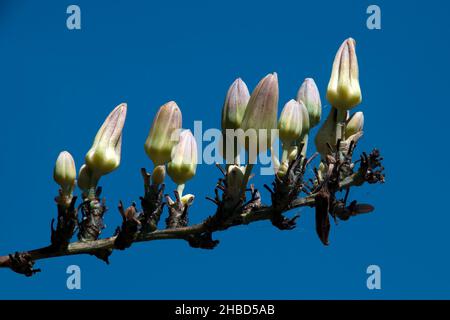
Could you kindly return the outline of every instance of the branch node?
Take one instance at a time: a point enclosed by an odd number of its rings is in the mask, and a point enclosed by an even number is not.
[[[15,254],[10,254],[9,256],[10,264],[10,268],[17,273],[22,274],[28,277],[30,277],[36,273],[42,271],[39,269],[33,269],[34,264],[35,264],[34,260],[32,260],[31,256],[28,252],[24,252],[20,253],[18,252],[13,253]]]
[[[100,201],[99,197],[101,193],[101,187],[98,187],[94,199],[87,199],[81,204],[82,220],[79,225],[79,230],[78,237],[80,241],[92,241],[97,240],[102,231],[105,227],[103,220],[104,215],[107,210],[104,199]]]
[[[107,248],[109,249],[100,249],[96,250],[91,253],[90,254],[105,262],[105,263],[109,265],[110,264],[109,257],[112,254],[113,250],[112,248]]]
[[[135,240],[138,232],[141,225],[140,221],[137,219],[135,202],[131,206],[124,210],[122,202],[120,200],[118,208],[122,216],[123,221],[121,227],[118,228],[117,232],[117,236],[114,242],[114,247],[120,250],[124,250],[130,247]]]
[[[166,220],[166,225],[168,229],[178,228],[187,226],[188,222],[188,212],[189,204],[183,204],[177,191],[174,191],[176,201],[173,201],[168,195],[167,198],[169,205],[168,204],[169,215]]]
[[[58,212],[56,230],[54,227],[54,219],[52,219],[51,228],[51,241],[52,247],[58,250],[63,250],[68,246],[78,224],[77,210],[75,207],[75,205],[77,198],[75,195],[70,202],[69,207],[61,203],[57,200],[57,208]]]
[[[156,230],[165,204],[163,199],[165,184],[158,185],[151,183],[151,175],[142,167],[141,172],[144,179],[144,196],[140,198],[143,211],[138,218],[142,226],[141,231],[143,233],[148,233],[152,232]]]
[[[191,235],[186,239],[191,247],[196,248],[206,249],[210,250],[215,248],[219,243],[219,240],[213,240],[212,237],[212,233],[210,232],[203,232],[205,233]]]

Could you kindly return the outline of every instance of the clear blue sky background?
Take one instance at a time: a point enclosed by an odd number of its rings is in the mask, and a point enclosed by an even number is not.
[[[1,104],[0,155],[0,254],[48,245],[51,219],[57,214],[53,199],[58,189],[52,179],[53,164],[60,150],[69,149],[79,167],[100,124],[112,108],[124,101],[129,105],[120,169],[101,180],[109,206],[104,236],[110,235],[121,221],[115,206],[120,199],[129,204],[143,193],[139,168],[152,166],[142,148],[156,109],[168,100],[176,100],[183,112],[183,126],[193,129],[193,120],[203,120],[204,128],[219,127],[223,99],[230,83],[240,75],[252,89],[264,74],[275,71],[279,74],[281,104],[294,97],[304,77],[315,77],[325,103],[324,95],[334,55],[341,42],[350,35],[356,39],[364,101],[358,109],[365,112],[365,136],[359,147],[360,151],[378,147],[385,157],[387,180],[386,185],[366,186],[351,193],[352,198],[375,205],[375,212],[332,227],[331,245],[325,248],[316,237],[312,209],[302,209],[298,229],[285,233],[264,222],[236,228],[215,235],[222,243],[213,251],[194,250],[182,241],[141,243],[124,252],[114,252],[109,266],[91,256],[77,256],[36,262],[44,271],[31,279],[0,269],[0,298],[102,298],[164,299],[169,298],[369,298],[450,298],[449,215],[447,202],[449,110],[447,104],[450,45],[447,2],[430,0],[423,4],[403,1],[376,1],[382,11],[382,30],[372,31],[366,28],[366,11],[369,1],[154,1],[74,1],[82,10],[82,31],[69,31],[66,27],[68,1],[0,1],[0,98]],[[190,221],[199,222],[215,209],[203,196],[212,194],[218,172],[214,166],[200,165],[194,180],[187,185],[187,192],[197,194]],[[66,267],[72,264],[80,265],[82,272],[82,291],[69,291],[66,287]],[[382,272],[382,291],[369,291],[366,287],[366,267],[372,264],[380,265]],[[256,178],[257,185],[270,182],[272,177]]]

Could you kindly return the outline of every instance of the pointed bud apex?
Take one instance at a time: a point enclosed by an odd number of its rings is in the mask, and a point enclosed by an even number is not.
[[[322,108],[320,96],[318,89],[315,82],[312,78],[306,78],[302,84],[298,92],[297,97],[297,101],[302,101],[306,107],[309,115],[310,128],[314,127],[319,123],[321,118]]]
[[[154,119],[152,126],[144,146],[146,153],[153,162],[155,166],[161,165],[170,161],[172,148],[175,146],[179,138],[179,134],[182,124],[182,115],[180,109],[174,101],[171,101],[161,106]]]
[[[364,117],[363,112],[357,112],[351,116],[347,121],[345,131],[345,137],[346,139],[355,134],[363,130],[364,122]]]
[[[326,156],[331,153],[328,143],[331,147],[335,147],[336,143],[336,125],[337,109],[331,108],[330,112],[327,118],[324,123],[320,128],[315,138],[316,149],[321,155],[323,159],[326,159]]]
[[[91,169],[85,164],[83,164],[83,165],[80,169],[77,182],[79,188],[84,191],[88,191],[88,190],[93,188],[95,189],[97,185],[99,177],[94,177],[94,175]]]
[[[63,150],[59,155],[56,161],[55,167],[54,168],[54,172],[53,176],[56,183],[60,185],[63,194],[68,195],[72,193],[74,185],[75,185],[76,173],[75,163],[73,158],[69,152]]]
[[[115,108],[109,115],[96,135],[93,145],[86,155],[85,160],[90,169],[97,175],[101,176],[109,173],[116,169],[120,165],[121,154],[122,132],[126,117],[127,109],[127,105],[123,103]]]
[[[239,78],[237,78],[230,87],[227,93],[223,107],[222,112],[222,130],[224,131],[227,129],[235,129],[240,128],[247,104],[249,100],[250,96],[249,91],[245,83]]]
[[[349,38],[343,42],[336,55],[333,65],[332,72],[328,86],[327,93],[327,99],[333,107],[343,111],[350,109],[359,104],[362,99],[359,81],[359,74],[357,58],[355,48],[355,39]]]
[[[166,170],[164,165],[159,165],[154,168],[152,176],[152,183],[158,185],[163,183],[165,178]]]
[[[301,109],[300,103],[294,100],[289,100],[285,105],[281,113],[280,118],[278,123],[279,135],[280,140],[286,145],[290,145],[295,140],[299,139],[302,133],[303,117],[304,115]]]
[[[278,78],[276,73],[269,74],[260,81],[252,93],[246,108],[241,126],[244,132],[250,129],[256,129],[258,153],[266,150],[271,147],[272,141],[271,130],[276,129],[277,125],[278,101],[279,94],[278,85]],[[262,137],[266,137],[266,141],[258,141]],[[249,151],[249,145],[246,144],[247,151]],[[263,130],[266,132],[259,132]]]
[[[189,180],[195,175],[197,164],[197,144],[193,135],[190,130],[183,130],[180,135],[178,144],[175,145],[172,151],[172,160],[168,163],[167,167],[167,171],[169,175],[175,183],[179,185],[184,183]]]

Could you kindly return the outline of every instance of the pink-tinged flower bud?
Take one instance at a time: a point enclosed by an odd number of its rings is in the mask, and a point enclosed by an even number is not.
[[[155,117],[144,147],[147,154],[153,162],[155,166],[161,165],[170,161],[172,148],[175,146],[179,138],[179,132],[182,126],[182,114],[178,106],[173,100],[161,106]]]
[[[190,130],[185,130],[180,133],[179,140],[178,144],[175,145],[172,151],[172,160],[168,163],[167,167],[167,171],[169,175],[174,182],[179,185],[183,184],[189,180],[195,175],[197,164],[197,144],[193,135]]]
[[[109,115],[96,135],[93,145],[86,155],[85,159],[86,163],[96,176],[101,176],[110,173],[119,166],[121,158],[121,154],[122,132],[126,117],[127,109],[127,105],[123,103],[115,108]]]
[[[320,96],[319,91],[315,82],[312,78],[306,78],[302,84],[298,92],[297,97],[297,101],[302,101],[306,107],[309,115],[310,128],[314,127],[319,123],[321,118],[322,108]]]
[[[345,129],[345,137],[346,139],[355,134],[363,130],[364,122],[364,117],[363,112],[359,111],[352,115],[347,121]]]
[[[359,104],[362,99],[361,91],[359,81],[359,74],[357,58],[355,48],[355,39],[349,38],[343,42],[336,55],[333,65],[332,72],[328,86],[327,93],[327,98],[331,105],[335,108],[342,111],[348,110]]]
[[[222,130],[224,131],[227,129],[236,129],[240,128],[242,121],[250,96],[247,86],[242,79],[238,78],[233,82],[228,91],[225,100],[222,111]]]
[[[246,150],[248,151],[252,148],[257,147],[257,153],[262,152],[270,148],[272,144],[272,138],[271,131],[277,127],[278,99],[279,99],[278,78],[276,73],[269,74],[260,81],[252,93],[246,108],[241,126],[244,132],[251,129],[256,130],[257,140],[257,146],[252,146],[247,143],[245,145]],[[259,141],[262,137],[266,137],[266,141]]]
[[[76,169],[74,160],[70,153],[66,151],[64,151],[59,154],[55,164],[53,176],[56,183],[60,185],[62,193],[65,195],[71,195],[75,184],[76,174]]]
[[[294,141],[300,138],[302,133],[303,121],[304,114],[301,109],[302,109],[300,103],[292,99],[286,103],[282,111],[278,122],[279,136],[280,139],[284,145],[288,146]]]

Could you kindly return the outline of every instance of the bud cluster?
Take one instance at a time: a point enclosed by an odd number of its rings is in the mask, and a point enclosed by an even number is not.
[[[319,90],[313,78],[305,78],[298,90],[295,99],[287,100],[278,118],[279,86],[277,73],[270,73],[261,79],[251,93],[243,80],[239,78],[232,83],[228,90],[223,104],[221,122],[223,143],[222,156],[226,159],[227,167],[224,171],[228,197],[236,203],[243,199],[255,158],[261,153],[270,150],[278,177],[283,177],[292,162],[300,158],[305,159],[310,131],[320,123],[322,115],[322,105]],[[144,149],[154,166],[152,175],[148,175],[148,185],[156,186],[159,195],[167,174],[177,186],[177,207],[190,206],[194,198],[192,194],[182,195],[186,182],[193,178],[196,173],[198,161],[197,143],[191,131],[183,128],[181,110],[175,101],[169,101],[160,107],[156,113],[144,145]],[[354,40],[350,38],[343,42],[336,54],[326,94],[327,99],[331,105],[327,118],[319,129],[314,140],[317,150],[325,160],[339,140],[344,149],[361,138],[365,117],[361,111],[350,115],[348,111],[361,102],[361,92],[359,82],[359,72]],[[97,133],[91,147],[85,157],[85,162],[80,168],[77,182],[75,164],[71,155],[65,151],[58,156],[54,170],[54,179],[60,186],[59,204],[68,207],[72,200],[74,187],[77,183],[85,198],[98,201],[99,192],[97,186],[101,177],[117,169],[121,160],[122,134],[127,113],[127,104],[121,103],[107,117]],[[276,137],[274,131],[280,139],[283,152],[281,159],[277,159],[273,143]],[[247,164],[241,167],[240,152],[244,148],[248,155]],[[245,134],[238,137],[235,132],[239,130]],[[175,201],[169,200],[169,206],[175,207]],[[322,174],[326,168],[322,162],[323,169],[318,173]],[[229,131],[234,134],[229,138]]]

